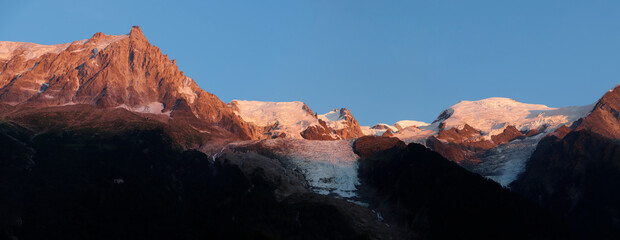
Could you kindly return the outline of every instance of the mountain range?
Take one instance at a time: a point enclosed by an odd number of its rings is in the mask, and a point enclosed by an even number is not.
[[[239,100],[224,103],[217,96],[202,89],[144,36],[139,27],[132,27],[130,34],[117,36],[97,33],[88,39],[57,45],[44,45],[16,42],[0,42],[0,182],[4,237],[21,239],[58,238],[175,238],[175,231],[183,231],[183,238],[340,239],[432,239],[457,238],[507,239],[612,238],[620,236],[620,191],[615,188],[620,182],[620,85],[608,91],[596,103],[556,108],[496,97],[473,101],[462,101],[442,111],[433,123],[404,119],[393,124],[380,123],[362,127],[347,108],[338,108],[323,114],[316,113],[304,102],[270,102]],[[139,220],[135,228],[123,227]],[[210,218],[201,220],[199,213]]]

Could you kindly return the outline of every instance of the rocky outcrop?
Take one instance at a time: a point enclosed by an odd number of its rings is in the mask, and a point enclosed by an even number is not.
[[[323,120],[319,119],[319,125],[310,126],[300,133],[301,135],[304,139],[313,140],[334,140],[339,139],[334,135],[333,135],[331,130],[326,124]]]
[[[479,149],[472,149],[458,144],[442,141],[435,136],[431,136],[426,140],[426,144],[429,148],[443,156],[445,158],[457,163],[464,164],[476,164],[481,162],[480,158],[477,155],[477,153],[481,153],[485,150]]]
[[[437,138],[451,143],[460,144],[466,147],[469,147],[485,149],[489,149],[493,147],[493,144],[487,140],[481,139],[482,134],[479,130],[475,129],[467,124],[466,124],[461,128],[452,128],[443,130],[439,132]]]
[[[513,126],[511,124],[510,126],[506,127],[503,132],[497,135],[495,135],[491,136],[492,141],[496,144],[504,144],[513,140],[517,138],[525,136],[518,130]]]
[[[598,101],[590,114],[585,118],[576,122],[574,126],[575,130],[588,130],[609,139],[616,140],[620,140],[620,84],[608,92]]]
[[[348,109],[342,108],[338,110],[334,109],[334,112],[338,112],[339,115],[338,118],[331,121],[327,121],[329,126],[333,129],[331,130],[342,139],[347,139],[358,138],[364,136],[364,135],[359,124]],[[333,124],[329,123],[333,121]]]
[[[481,162],[477,155],[496,146],[490,141],[483,138],[480,131],[466,124],[461,128],[442,129],[437,136],[433,136],[429,137],[426,143],[431,149],[439,153],[446,158],[458,163],[473,164]]]
[[[168,56],[161,53],[160,49],[150,44],[143,34],[139,27],[133,27],[129,35],[111,36],[98,33],[87,40],[73,42],[59,53],[51,52],[32,58],[28,57],[27,51],[14,51],[1,67],[0,82],[0,102],[13,105],[44,106],[53,106],[77,104],[86,104],[104,108],[122,107],[133,111],[158,114],[165,114],[173,112],[178,101],[182,100],[186,102],[189,109],[200,121],[226,129],[241,139],[253,139],[258,133],[254,126],[243,121],[229,108],[214,95],[199,88],[193,80],[185,76]]]
[[[482,162],[480,156],[488,155],[489,151],[501,145],[508,143],[513,140],[533,136],[540,132],[535,129],[524,133],[518,130],[512,125],[506,126],[501,133],[490,136],[490,141],[485,138],[480,131],[466,124],[461,128],[453,128],[440,130],[439,134],[436,136],[429,137],[426,143],[430,148],[447,158],[458,163],[475,164]]]
[[[389,129],[388,129],[380,136],[383,137],[393,137],[393,134],[391,130]]]

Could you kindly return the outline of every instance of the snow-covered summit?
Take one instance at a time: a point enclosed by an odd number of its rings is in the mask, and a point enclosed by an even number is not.
[[[558,108],[553,108],[543,105],[522,103],[508,98],[494,97],[476,101],[462,101],[444,111],[437,120],[430,126],[435,127],[442,123],[444,124],[444,129],[455,128],[462,128],[466,123],[474,128],[482,131],[484,135],[492,136],[501,133],[506,127],[511,125],[522,131],[538,129],[545,127],[549,129],[554,129],[563,125],[569,124],[587,115],[592,109],[594,105],[580,106],[574,106]]]
[[[242,117],[245,121],[253,123],[261,127],[265,128],[265,134],[272,137],[282,137],[298,139],[305,138],[305,139],[324,140],[347,139],[364,136],[357,122],[353,117],[349,110],[345,108],[335,109],[325,114],[319,115],[315,114],[305,103],[297,101],[289,102],[270,102],[238,100],[233,100],[229,105],[236,114]]]
[[[330,128],[335,129],[342,129],[346,127],[346,122],[345,115],[338,109],[334,109],[326,114],[318,115],[318,118],[326,122]]]
[[[400,130],[412,126],[421,127],[430,125],[429,123],[421,122],[422,121],[406,120],[402,120],[397,122],[394,124],[394,127]]]
[[[299,134],[310,126],[315,126],[319,125],[319,121],[308,107],[302,102],[297,101],[289,102],[267,102],[259,101],[233,100],[229,105],[244,121],[253,123],[262,127],[266,127],[275,126],[274,133],[285,133],[287,137],[300,139],[303,137]]]

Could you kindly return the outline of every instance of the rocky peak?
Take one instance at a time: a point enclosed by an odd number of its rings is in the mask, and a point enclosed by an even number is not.
[[[244,139],[255,138],[256,131],[252,125],[244,122],[229,108],[214,95],[204,91],[190,78],[184,75],[173,62],[156,47],[150,44],[139,27],[133,26],[129,35],[106,35],[102,33],[96,33],[88,40],[76,41],[57,51],[49,51],[34,58],[12,58],[12,63],[2,66],[0,78],[0,103],[7,103],[13,105],[25,104],[33,106],[48,106],[82,104],[94,105],[100,108],[123,108],[136,112],[154,114],[169,115],[176,103],[181,99],[185,100],[193,115],[203,122],[217,125]],[[46,49],[50,48],[42,45],[32,49]]]
[[[332,129],[334,133],[344,139],[358,138],[365,135],[364,134],[358,122],[347,108],[342,108],[340,109],[335,109],[325,114],[317,116],[318,118],[326,122],[328,126]]]
[[[130,40],[133,42],[144,42],[148,43],[148,40],[147,40],[139,26],[132,26],[130,33],[129,32]]]
[[[608,91],[596,104],[589,115],[574,124],[573,127],[577,130],[589,130],[606,138],[614,140],[620,140],[620,85],[618,85],[613,89]]]
[[[517,138],[524,136],[523,133],[516,129],[514,126],[510,125],[511,126],[506,127],[503,132],[497,135],[495,135],[491,136],[491,138],[495,144],[504,144]]]
[[[481,135],[480,131],[474,128],[467,124],[466,124],[461,128],[452,128],[440,131],[438,137],[440,139],[446,140],[452,142],[462,142],[468,140],[474,139],[480,137]]]
[[[105,36],[102,32],[98,32],[94,34],[87,42],[88,43],[94,44],[98,43],[101,39],[105,37]]]
[[[393,134],[391,130],[389,129],[388,129],[380,136],[383,137],[393,137]]]

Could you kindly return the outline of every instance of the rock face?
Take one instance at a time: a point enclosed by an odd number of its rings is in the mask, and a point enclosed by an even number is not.
[[[585,118],[581,121],[577,121],[575,130],[588,130],[609,139],[616,140],[620,140],[620,84],[603,96],[596,104],[592,112]]]
[[[53,106],[79,104],[86,104],[104,108],[122,107],[131,111],[158,114],[170,114],[175,111],[190,111],[199,121],[226,129],[242,139],[256,138],[257,132],[254,126],[243,121],[239,117],[214,95],[199,88],[193,80],[185,76],[172,61],[157,48],[148,42],[139,27],[133,27],[129,35],[110,36],[98,33],[87,40],[77,41],[70,44],[56,45],[52,51],[32,53],[33,49],[45,48],[41,44],[36,48],[22,46],[18,43],[12,43],[15,49],[9,54],[2,55],[0,81],[0,102],[12,105],[43,106]],[[178,108],[179,102],[185,106]]]
[[[300,133],[300,134],[304,139],[313,140],[334,140],[338,139],[337,137],[333,135],[331,130],[330,129],[323,120],[319,119],[319,125],[316,125],[310,126]]]
[[[620,145],[618,141],[620,137],[618,115],[617,109],[620,105],[619,88],[617,87],[600,98],[591,114],[573,124],[572,128],[562,127],[541,140],[527,164],[525,172],[514,182],[510,186],[515,191],[538,203],[552,212],[568,220],[589,238],[604,239],[616,239],[620,234],[620,192],[617,187],[620,183]]]
[[[393,137],[393,134],[391,130],[388,129],[380,136],[385,137]]]
[[[523,133],[518,130],[513,126],[512,125],[507,127],[506,127],[503,132],[497,135],[491,136],[491,139],[494,143],[499,144],[504,144],[510,142],[510,141],[520,137],[524,137]]]

